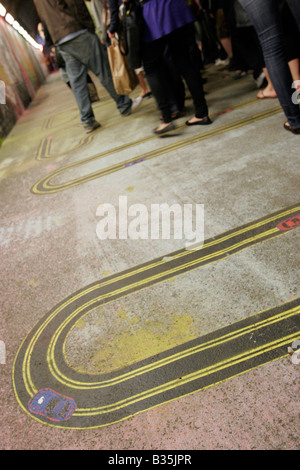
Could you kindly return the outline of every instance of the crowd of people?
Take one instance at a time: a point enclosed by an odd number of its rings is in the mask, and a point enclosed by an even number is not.
[[[300,69],[299,64],[300,50],[300,0],[80,0],[34,0],[35,6],[52,45],[63,63],[66,80],[73,92],[79,109],[81,122],[88,133],[100,127],[100,123],[95,119],[89,87],[89,71],[93,72],[114,101],[121,115],[127,116],[147,98],[153,95],[160,113],[160,123],[153,131],[159,136],[176,129],[174,122],[182,113],[185,99],[185,87],[189,90],[194,106],[194,115],[186,121],[186,126],[211,125],[211,121],[203,87],[202,72],[208,64],[221,64],[231,70],[233,79],[237,79],[250,72],[258,88],[257,99],[278,98],[286,117],[284,128],[295,134],[300,134],[300,110],[296,92],[300,89]],[[119,37],[122,26],[121,6],[128,13],[134,1],[141,7],[140,64],[134,66],[141,92],[137,98],[118,94],[115,89],[107,52],[112,37]]]

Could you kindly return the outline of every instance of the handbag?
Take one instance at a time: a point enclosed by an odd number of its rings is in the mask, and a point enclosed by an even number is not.
[[[114,37],[111,40],[111,45],[107,47],[108,58],[112,75],[113,82],[116,92],[121,95],[127,95],[131,93],[136,87],[138,83],[138,78],[136,74],[133,69],[129,67],[127,57],[122,55],[117,41]]]

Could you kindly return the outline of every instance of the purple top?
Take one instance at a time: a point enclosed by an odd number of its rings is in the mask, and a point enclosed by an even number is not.
[[[195,21],[195,17],[188,6],[185,0],[148,0],[143,7],[144,29],[144,38],[145,42],[150,42],[160,38],[187,24]]]

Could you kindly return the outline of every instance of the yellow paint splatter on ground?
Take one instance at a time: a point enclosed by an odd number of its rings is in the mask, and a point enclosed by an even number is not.
[[[144,322],[142,327],[140,319],[133,317],[127,318],[125,310],[118,310],[118,319],[114,333],[105,339],[99,337],[99,347],[98,351],[91,355],[89,361],[79,364],[75,367],[78,371],[92,374],[103,373],[107,373],[118,370],[137,362],[194,339],[196,336],[193,330],[193,319],[187,315],[176,315],[169,318],[163,318],[161,322],[155,321],[148,321]]]
[[[85,319],[81,319],[77,321],[76,326],[77,328],[82,329],[86,326],[86,322]]]
[[[105,276],[109,276],[107,275],[111,274],[111,271],[107,270],[105,271],[103,271],[103,275]]]

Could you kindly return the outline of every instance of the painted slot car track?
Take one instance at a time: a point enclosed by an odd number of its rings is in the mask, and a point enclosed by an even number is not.
[[[146,100],[129,117],[120,116],[113,100],[93,76],[100,100],[92,105],[101,127],[91,134],[85,134],[72,92],[61,79],[59,71],[34,81],[35,64],[31,67],[17,31],[7,24],[11,30],[9,47],[3,42],[2,47],[9,74],[7,92],[9,117],[18,116],[16,124],[0,143],[0,176],[2,219],[0,230],[1,278],[0,351],[2,418],[1,448],[9,450],[99,450],[120,456],[122,451],[152,450],[173,453],[173,450],[285,450],[299,448],[299,369],[300,365],[299,220],[300,211],[298,138],[282,128],[285,118],[277,99],[257,100],[257,87],[251,72],[237,80],[226,65],[210,64],[203,70],[204,88],[213,125],[205,127],[187,127],[185,122],[193,113],[193,102],[187,88],[184,113],[176,121],[176,129],[159,138],[152,131],[160,123],[154,96]],[[184,250],[184,238],[153,237],[134,239],[130,230],[126,239],[119,233],[115,240],[103,241],[99,235],[99,209],[120,205],[120,197],[126,196],[129,208],[150,208],[153,203],[173,205],[200,204],[205,208],[205,244],[190,251]],[[24,72],[36,89],[31,93],[22,79]],[[10,50],[13,46],[19,60],[15,65]],[[116,228],[124,228],[123,218],[116,218]],[[132,212],[128,212],[128,229],[139,228],[136,224],[129,224]],[[32,101],[28,107],[21,107],[30,94]],[[131,96],[139,96],[138,86]]]
[[[181,250],[109,277],[89,285],[61,302],[40,321],[24,340],[15,359],[13,371],[13,380],[16,397],[21,407],[28,413],[28,402],[40,389],[47,387],[72,398],[76,402],[77,408],[69,419],[55,424],[46,418],[30,414],[35,419],[51,425],[70,428],[88,428],[104,426],[122,420],[163,403],[208,387],[283,356],[287,355],[287,346],[300,337],[300,302],[298,298],[267,310],[257,313],[243,320],[127,367],[107,374],[91,375],[80,373],[69,367],[63,350],[69,331],[76,322],[94,308],[153,285],[225,258],[254,245],[281,236],[298,227],[300,222],[300,203],[289,207],[205,241],[199,250]]]
[[[134,142],[105,151],[84,159],[61,167],[44,176],[33,185],[31,189],[32,193],[38,195],[45,195],[58,193],[75,187],[88,182],[114,173],[131,167],[131,166],[177,150],[206,139],[216,137],[226,133],[270,117],[280,112],[280,106],[276,107],[247,117],[223,126],[220,126],[197,135],[181,139],[177,142],[163,146],[163,147],[140,154],[138,157],[130,158],[126,160],[82,176],[61,182],[56,182],[55,180],[69,171],[83,167],[90,162],[97,160],[125,149],[129,149],[142,143],[148,140],[153,140],[153,136],[140,139]],[[41,160],[51,158],[51,139],[47,138],[42,140],[37,151],[36,159]],[[84,146],[92,140],[92,136],[83,138],[73,149],[70,149],[68,153]],[[246,102],[236,108],[250,104]],[[177,131],[184,126],[182,125],[177,127]]]

